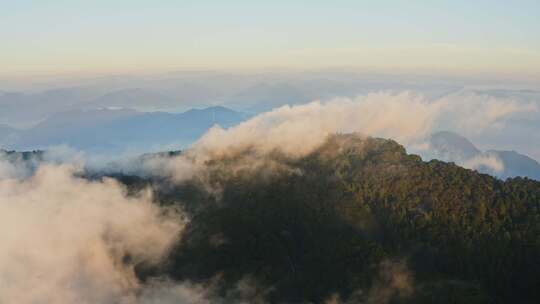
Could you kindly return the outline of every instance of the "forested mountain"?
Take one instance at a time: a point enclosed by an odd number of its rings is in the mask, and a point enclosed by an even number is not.
[[[155,200],[161,204],[181,206],[188,214],[190,221],[178,244],[164,263],[157,265],[140,264],[136,268],[137,275],[144,281],[165,276],[177,281],[204,285],[210,298],[251,302],[290,303],[320,303],[340,300],[346,303],[531,303],[540,302],[540,261],[540,183],[524,178],[515,178],[504,181],[456,165],[435,160],[425,162],[415,155],[408,155],[403,147],[394,141],[350,135],[334,135],[316,151],[299,159],[289,158],[275,150],[250,166],[245,166],[247,160],[253,160],[253,150],[232,154],[207,161],[205,175],[180,184],[170,183],[161,178],[154,179],[132,176],[115,176],[133,192],[152,184],[157,191]]]

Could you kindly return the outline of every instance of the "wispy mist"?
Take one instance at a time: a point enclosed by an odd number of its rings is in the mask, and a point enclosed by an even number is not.
[[[164,210],[151,203],[150,193],[146,193],[136,197],[127,197],[123,188],[116,182],[110,179],[92,182],[73,176],[78,172],[71,166],[42,165],[32,178],[22,181],[11,179],[0,180],[0,236],[2,249],[0,253],[0,303],[134,303],[142,288],[134,273],[134,265],[141,262],[158,263],[179,236],[183,221],[180,214],[171,210]]]
[[[251,155],[263,156],[277,150],[289,157],[300,157],[308,154],[321,145],[330,134],[355,132],[362,135],[394,139],[409,148],[412,152],[427,156],[426,141],[433,132],[439,130],[453,130],[467,134],[471,133],[481,135],[483,131],[504,127],[507,120],[525,113],[538,111],[536,104],[519,102],[510,99],[474,94],[462,94],[450,95],[437,99],[430,99],[418,94],[408,92],[398,93],[380,92],[354,98],[338,98],[326,101],[315,101],[307,104],[295,106],[284,106],[256,116],[236,126],[226,129],[216,126],[211,129],[179,157],[173,160],[152,159],[146,164],[148,169],[170,176],[179,181],[191,178],[208,160],[216,157],[231,156],[242,151],[251,151]],[[476,164],[470,164],[468,168],[477,168]],[[490,161],[487,165],[497,165]]]

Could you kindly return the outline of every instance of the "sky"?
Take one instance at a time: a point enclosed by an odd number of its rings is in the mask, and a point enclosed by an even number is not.
[[[379,70],[422,70],[464,73],[496,73],[538,78],[540,74],[540,0],[503,1],[496,0],[410,1],[347,1],[343,0],[325,1],[309,0],[231,1],[101,0],[81,1],[73,0],[0,0],[0,77],[145,71],[164,71],[182,69],[222,69],[354,67]]]

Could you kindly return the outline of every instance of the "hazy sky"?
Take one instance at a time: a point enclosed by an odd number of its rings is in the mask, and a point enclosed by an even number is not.
[[[540,0],[504,1],[468,1],[464,0],[442,1],[323,1],[311,0],[235,1],[95,0],[88,1],[66,0],[0,0],[0,76],[22,76],[46,74],[174,70],[185,68],[261,68],[284,67],[307,68],[332,67],[357,67],[377,69],[424,70],[442,70],[462,73],[479,72],[516,73],[535,77],[540,74]]]

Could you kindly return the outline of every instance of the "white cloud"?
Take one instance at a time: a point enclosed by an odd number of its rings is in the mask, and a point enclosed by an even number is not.
[[[208,159],[225,155],[229,155],[249,149],[260,156],[278,150],[291,157],[301,157],[311,152],[322,144],[329,134],[356,132],[363,135],[394,139],[405,146],[420,147],[427,136],[440,129],[462,132],[472,132],[480,134],[483,130],[504,126],[505,120],[527,112],[538,110],[535,104],[469,93],[459,93],[432,100],[421,95],[409,92],[396,93],[380,92],[354,98],[337,98],[325,102],[317,101],[297,106],[284,106],[256,116],[234,127],[227,129],[216,126],[211,129],[194,144],[191,149],[173,161],[153,161],[153,168],[180,181],[190,178],[202,169]]]
[[[0,303],[135,303],[136,291],[141,287],[133,272],[133,264],[143,261],[159,261],[179,235],[182,222],[175,213],[164,214],[162,209],[153,204],[148,193],[139,197],[126,197],[123,189],[115,181],[108,179],[96,183],[74,177],[73,166],[60,166],[44,165],[28,180],[5,179],[0,181],[0,284]],[[129,255],[129,260],[124,259]]]
[[[486,168],[490,171],[494,173],[501,173],[505,167],[503,162],[497,157],[493,155],[485,154],[481,154],[470,159],[459,161],[458,164],[466,168],[471,169],[478,170]]]

